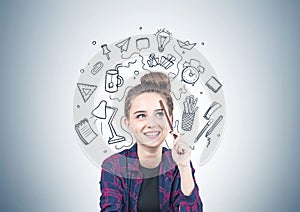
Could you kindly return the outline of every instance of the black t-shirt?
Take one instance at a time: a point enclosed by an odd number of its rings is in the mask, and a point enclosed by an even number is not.
[[[144,178],[142,183],[141,188],[139,195],[138,202],[138,212],[158,212],[160,211],[159,200],[159,176],[158,178],[159,170],[159,166],[156,167],[151,169],[143,167],[140,164],[140,169],[143,174],[143,178]]]

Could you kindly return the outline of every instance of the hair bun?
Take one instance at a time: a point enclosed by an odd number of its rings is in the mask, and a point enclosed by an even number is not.
[[[151,72],[151,73],[144,75],[141,79],[141,84],[144,88],[145,87],[162,90],[170,92],[171,88],[170,81],[168,77],[165,73],[159,72]]]

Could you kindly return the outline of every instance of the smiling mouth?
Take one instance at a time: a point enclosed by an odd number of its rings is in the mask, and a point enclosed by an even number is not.
[[[144,135],[150,138],[155,138],[161,133],[159,131],[156,131],[152,132],[148,132],[144,133]]]

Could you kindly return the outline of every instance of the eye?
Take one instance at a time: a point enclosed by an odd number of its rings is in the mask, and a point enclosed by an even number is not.
[[[143,119],[147,116],[144,114],[138,114],[136,117],[136,119]]]
[[[163,117],[164,115],[164,113],[162,112],[158,112],[156,113],[157,117]]]

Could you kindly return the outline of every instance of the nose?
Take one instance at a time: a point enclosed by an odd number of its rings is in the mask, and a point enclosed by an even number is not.
[[[155,125],[155,120],[152,119],[154,118],[150,116],[147,120],[146,126],[148,127],[146,128],[153,128]]]

